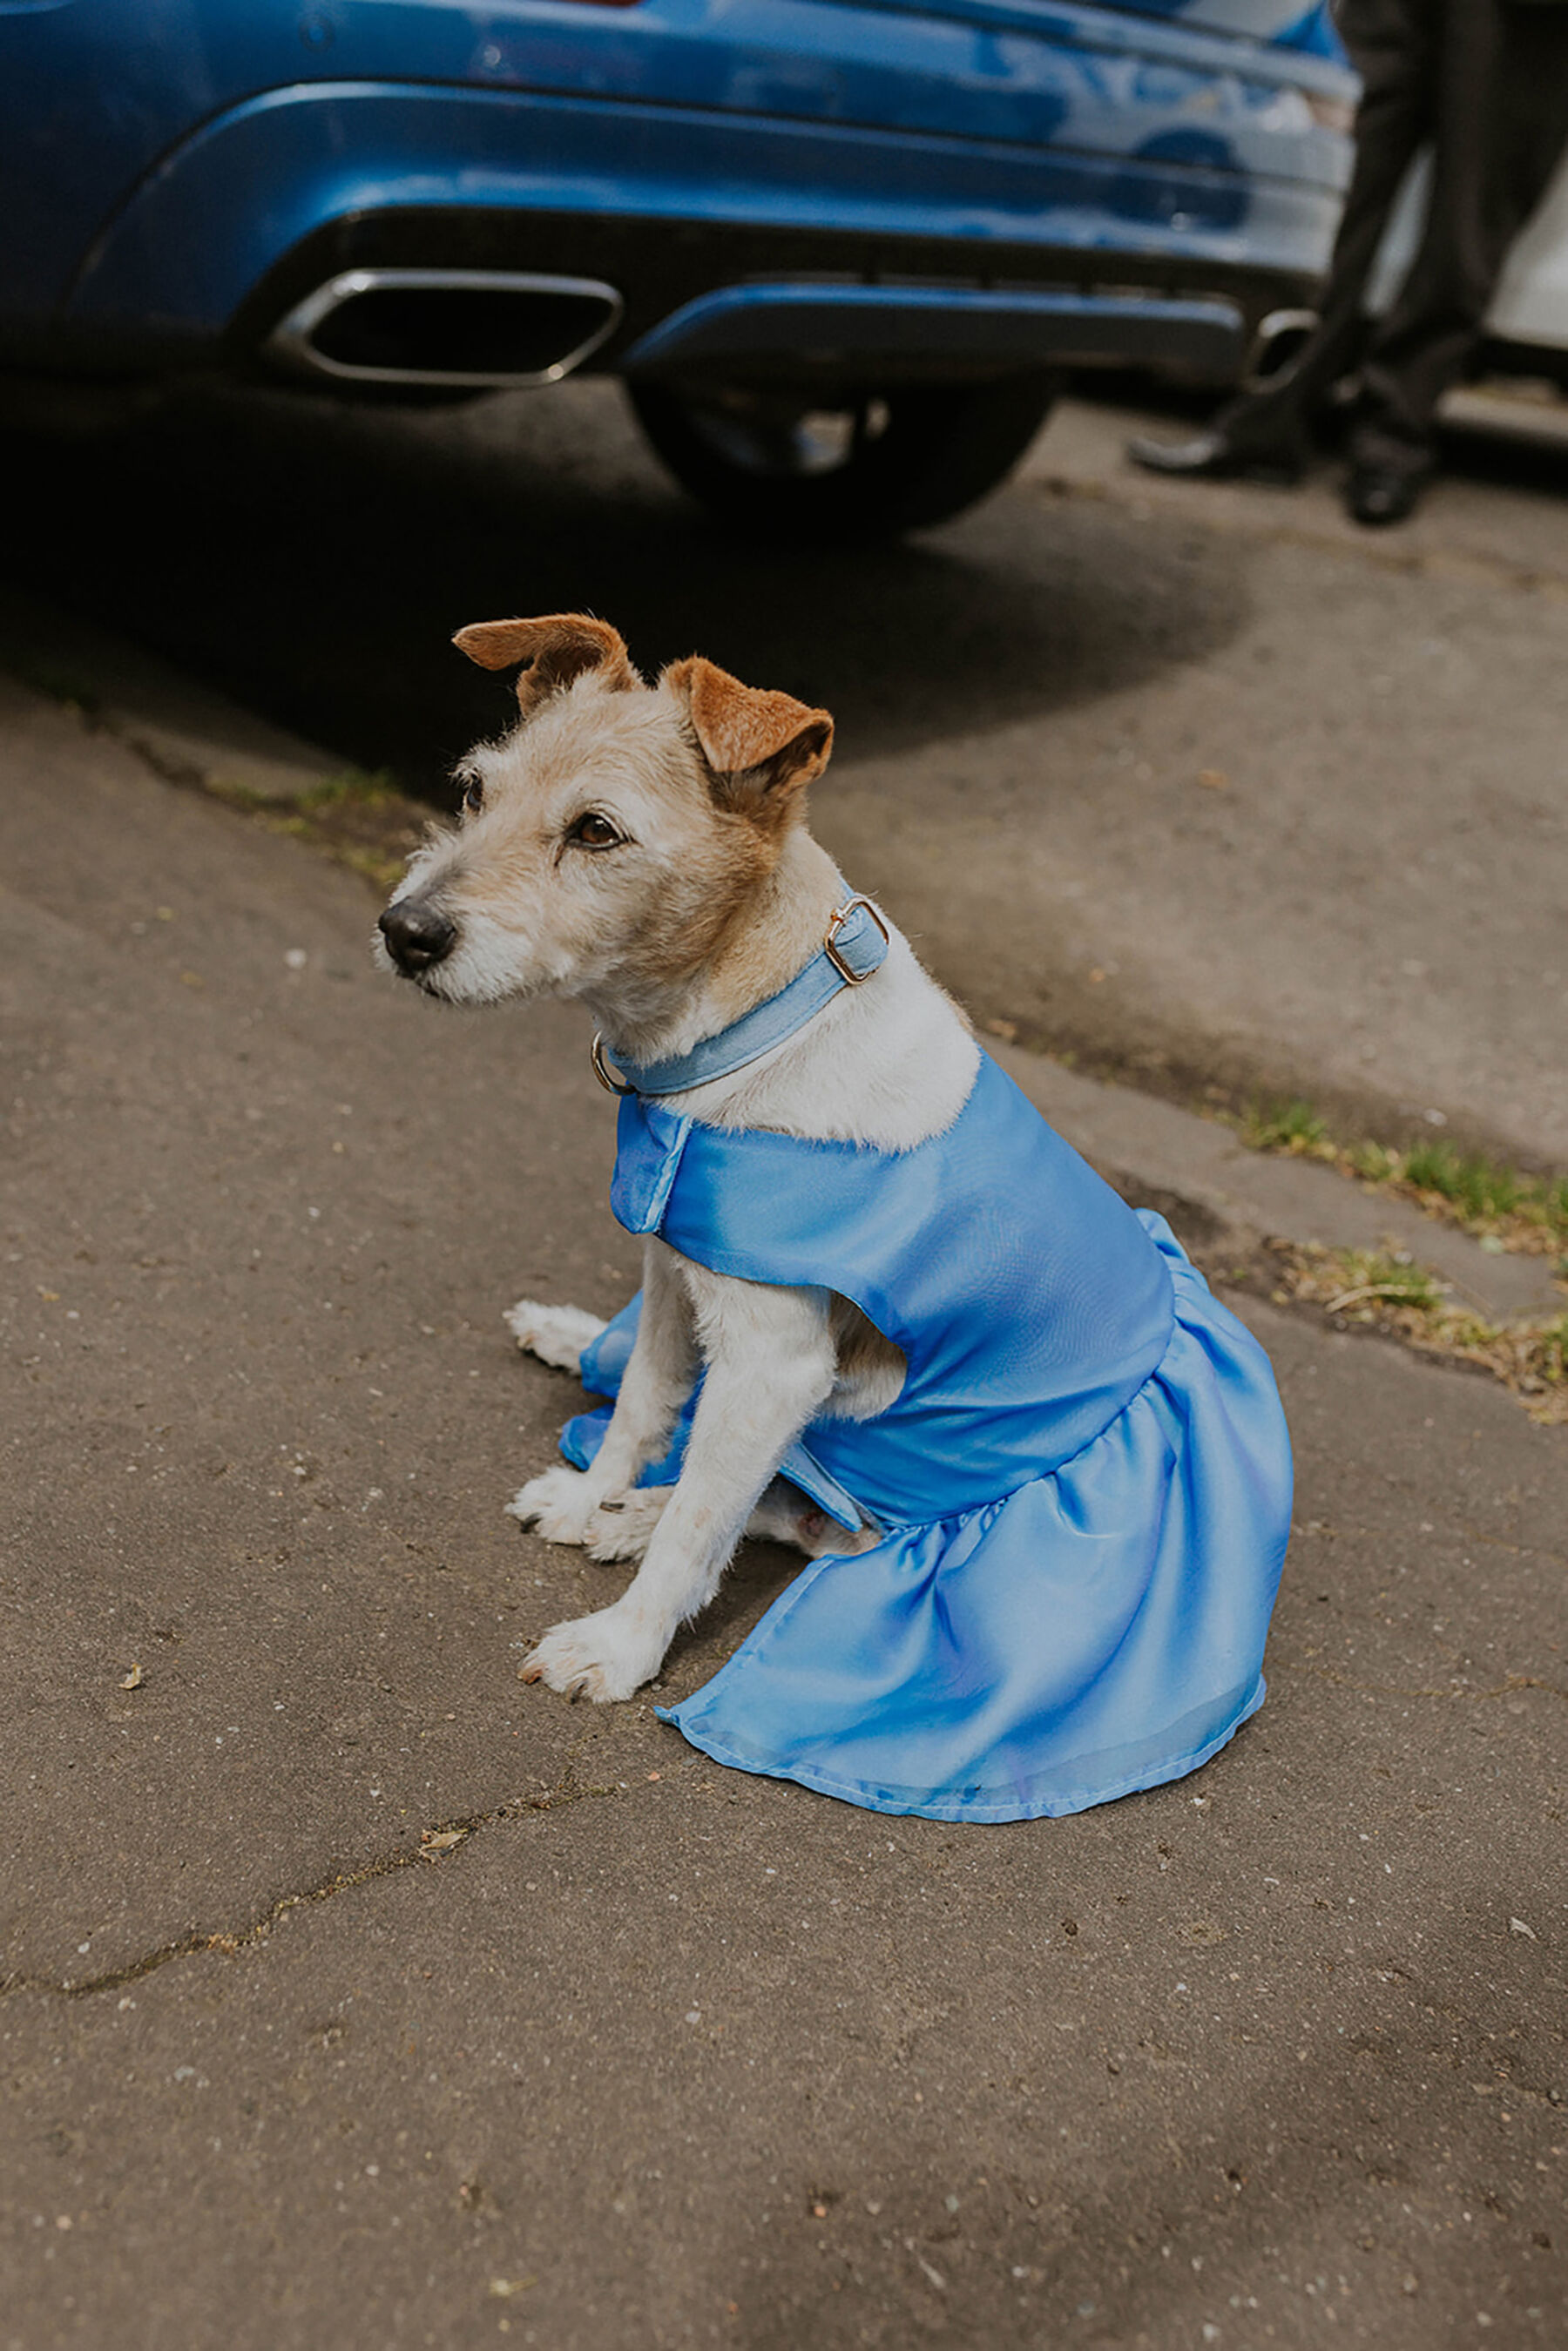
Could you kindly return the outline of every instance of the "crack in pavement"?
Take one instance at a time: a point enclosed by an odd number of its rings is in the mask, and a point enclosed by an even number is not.
[[[559,1809],[587,1800],[610,1797],[623,1792],[621,1785],[571,1785],[571,1757],[557,1785],[538,1797],[511,1799],[490,1809],[443,1822],[423,1832],[421,1844],[376,1856],[356,1868],[336,1872],[308,1887],[281,1896],[247,1926],[234,1931],[196,1929],[100,1975],[82,1980],[54,1980],[15,1973],[0,1978],[0,1999],[29,1991],[74,2001],[116,1990],[142,1979],[172,1961],[215,1952],[232,1957],[267,1939],[273,1927],[292,1910],[324,1901],[423,1861],[434,1865],[478,1830],[499,1822]]]

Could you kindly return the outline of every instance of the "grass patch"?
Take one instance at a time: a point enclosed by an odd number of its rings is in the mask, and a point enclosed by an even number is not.
[[[77,711],[96,723],[99,709],[99,699],[88,676],[37,655],[26,647],[0,638],[0,665],[21,683],[46,698]]]
[[[176,769],[132,739],[131,746],[163,778],[202,793],[277,835],[303,841],[359,873],[383,897],[402,879],[408,859],[426,834],[434,812],[404,795],[384,776],[349,770],[287,799],[273,798],[222,774],[182,767]]]
[[[384,896],[401,879],[408,859],[423,839],[432,820],[432,810],[404,795],[384,776],[353,772],[325,781],[290,802],[252,803],[247,811],[272,831],[307,841],[358,873]]]
[[[1442,1303],[1443,1287],[1427,1269],[1413,1261],[1407,1254],[1348,1250],[1337,1253],[1337,1270],[1344,1275],[1346,1286],[1325,1301],[1329,1311],[1342,1312],[1364,1301],[1411,1307],[1427,1313],[1434,1311]]]
[[[1241,1123],[1242,1137],[1249,1146],[1256,1150],[1316,1157],[1332,1157],[1335,1155],[1325,1123],[1304,1101],[1295,1100],[1268,1107],[1250,1105]]]
[[[1274,1303],[1312,1303],[1343,1325],[1375,1328],[1405,1340],[1422,1353],[1483,1369],[1507,1386],[1539,1423],[1568,1425],[1568,1314],[1499,1324],[1454,1301],[1437,1277],[1403,1253],[1357,1251],[1274,1240],[1267,1244],[1275,1278]]]
[[[1418,1191],[1437,1194],[1451,1205],[1460,1216],[1472,1222],[1496,1222],[1517,1214],[1530,1197],[1530,1185],[1515,1172],[1479,1157],[1466,1157],[1447,1143],[1423,1143],[1404,1155],[1403,1179]]]
[[[1464,1154],[1448,1141],[1421,1141],[1406,1151],[1371,1142],[1344,1144],[1333,1136],[1324,1120],[1303,1100],[1251,1106],[1237,1124],[1241,1138],[1251,1149],[1312,1159],[1331,1165],[1366,1186],[1410,1198],[1430,1214],[1457,1224],[1491,1246],[1518,1253],[1563,1256],[1568,1272],[1568,1176],[1534,1177],[1479,1155]]]

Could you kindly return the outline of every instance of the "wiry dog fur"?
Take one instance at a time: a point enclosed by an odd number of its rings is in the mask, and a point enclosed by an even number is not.
[[[519,724],[463,763],[464,819],[420,852],[382,919],[386,960],[439,999],[472,1004],[543,994],[581,998],[612,1051],[643,1062],[685,1052],[784,987],[820,946],[841,889],[832,863],[804,824],[804,789],[828,765],[832,720],[786,695],[748,688],[701,657],[677,662],[645,686],[613,629],[583,614],[465,628],[455,642],[486,668],[522,664]],[[624,1698],[657,1673],[674,1633],[706,1604],[747,1526],[816,1552],[860,1548],[874,1535],[846,1536],[775,1475],[788,1446],[821,1414],[873,1417],[899,1394],[904,1359],[852,1303],[826,1290],[771,1287],[712,1273],[652,1237],[646,1241],[642,1323],[602,1447],[587,1472],[556,1465],[523,1487],[509,1508],[553,1541],[583,1545],[597,1559],[640,1559],[638,1574],[612,1605],[548,1632],[528,1660],[528,1677],[600,1699]],[[870,983],[844,991],[793,1037],[746,1069],[666,1099],[702,1122],[906,1149],[951,1124],[971,1091],[978,1055],[966,1021],[892,926],[889,957]],[[580,1310],[520,1302],[507,1318],[523,1347],[570,1370],[602,1324]],[[673,1489],[637,1489],[637,1474],[664,1453],[701,1366],[706,1369],[680,1480]]]

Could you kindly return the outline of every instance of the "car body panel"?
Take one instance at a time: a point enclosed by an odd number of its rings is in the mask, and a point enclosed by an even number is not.
[[[974,142],[763,117],[737,123],[722,114],[517,94],[331,85],[270,93],[210,125],[165,164],[101,239],[67,305],[72,319],[152,325],[163,335],[202,338],[219,332],[255,281],[297,242],[329,219],[402,205],[535,209],[856,229],[874,234],[1068,248],[1253,263],[1283,270],[1310,270],[1333,209],[1326,192],[1287,181],[1255,183],[1244,209],[1226,175],[1165,157],[1088,155],[1020,142]]]
[[[502,267],[568,266],[533,250],[549,221],[705,224],[861,240],[841,257],[863,275],[885,239],[913,240],[980,277],[993,256],[1101,256],[1118,274],[1236,268],[1304,285],[1325,259],[1347,163],[1346,141],[1329,118],[1354,87],[1325,33],[1326,11],[1294,0],[1146,0],[1137,8],[1066,0],[946,0],[925,8],[882,0],[0,0],[0,205],[12,228],[0,267],[0,331],[12,353],[72,364],[171,360],[214,348],[240,319],[265,341],[257,298],[290,255],[337,225],[512,215],[517,231]]]

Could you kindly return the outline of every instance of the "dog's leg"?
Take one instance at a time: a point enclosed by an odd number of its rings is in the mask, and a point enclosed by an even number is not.
[[[601,1449],[587,1471],[559,1464],[526,1484],[507,1506],[509,1512],[555,1543],[585,1544],[600,1559],[639,1555],[650,1538],[662,1504],[634,1490],[639,1472],[668,1449],[678,1416],[694,1383],[696,1357],[690,1310],[672,1251],[653,1238],[645,1246],[643,1308],[634,1342]]]
[[[652,1536],[642,1569],[620,1601],[591,1616],[551,1628],[528,1660],[522,1677],[601,1699],[625,1698],[657,1672],[673,1635],[711,1596],[751,1513],[788,1448],[831,1390],[835,1365],[826,1292],[768,1288],[687,1268],[708,1364],[681,1477]]]
[[[548,1364],[574,1373],[580,1371],[582,1351],[607,1328],[604,1320],[577,1307],[547,1305],[523,1299],[507,1311],[503,1319],[517,1339],[519,1349],[531,1353]]]
[[[811,1502],[785,1479],[775,1479],[760,1498],[751,1514],[745,1531],[748,1539],[773,1541],[800,1551],[810,1560],[828,1555],[852,1555],[874,1547],[883,1538],[881,1529],[869,1521],[857,1531],[850,1531]]]

